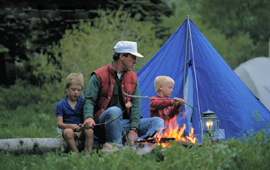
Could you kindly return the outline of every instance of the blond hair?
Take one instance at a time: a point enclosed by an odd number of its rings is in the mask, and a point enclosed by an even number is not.
[[[81,85],[83,89],[84,80],[83,82],[83,75],[80,73],[76,74],[78,73],[71,73],[66,79],[66,87],[68,88],[72,85]]]
[[[155,91],[158,92],[159,90],[159,85],[161,84],[163,86],[167,85],[167,83],[172,82],[174,84],[175,83],[173,79],[171,77],[167,76],[160,76],[156,77],[156,78],[154,82]]]

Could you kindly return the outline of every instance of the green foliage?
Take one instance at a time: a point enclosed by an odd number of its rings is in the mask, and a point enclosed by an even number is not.
[[[254,44],[255,45],[259,44],[253,52],[255,52],[255,56],[268,56],[268,50],[267,50],[270,33],[269,32],[269,22],[267,22],[270,18],[269,8],[270,6],[270,2],[265,0],[241,0],[237,1],[231,0],[224,2],[216,0],[210,1],[196,1],[196,9],[201,16],[202,21],[208,23],[211,28],[215,28],[217,29],[228,38],[228,37],[232,38],[232,37],[241,35],[241,33],[248,33],[250,36]],[[211,5],[208,4],[211,3]],[[245,49],[248,50],[248,48]]]
[[[159,23],[161,20],[161,16],[169,16],[173,14],[173,10],[167,5],[166,1],[162,0],[135,0],[137,1],[131,0],[108,0],[107,7],[112,10],[119,8],[121,6],[123,6],[123,9],[128,12],[133,16],[134,16],[139,13],[141,14],[140,21],[149,21],[155,24]]]
[[[0,45],[0,53],[7,52],[9,51],[9,49],[5,47],[1,44]]]
[[[16,81],[16,85],[12,86],[9,88],[0,88],[0,92],[2,95],[0,99],[0,108],[1,110],[6,109],[11,109],[9,110],[15,109],[19,106],[26,106],[32,103],[29,102],[35,102],[32,104],[35,104],[41,100],[40,96],[40,92],[42,92],[37,88],[39,87],[30,86],[26,81],[20,80],[19,79]]]
[[[0,88],[0,93],[2,94],[0,98],[0,129],[1,127],[0,136],[1,139],[10,138],[21,138],[30,137],[34,138],[43,137],[53,137],[57,136],[55,112],[56,103],[62,99],[58,98],[57,100],[51,97],[53,93],[47,93],[45,88],[40,89],[32,85],[29,85],[26,81],[18,80],[17,79],[16,84],[7,89],[5,88]],[[59,96],[59,92],[54,96]],[[62,94],[62,98],[65,96]]]
[[[85,21],[91,22],[93,18],[99,17],[99,10],[113,10],[117,9],[121,6],[123,6],[123,10],[129,14],[131,18],[136,17],[140,13],[140,17],[135,20],[138,21],[147,21],[156,25],[160,20],[163,15],[169,16],[173,14],[173,12],[163,0],[139,0],[135,1],[131,0],[105,0],[99,1],[65,0],[50,1],[52,0],[36,1],[10,1],[1,1],[0,20],[1,20],[0,29],[0,33],[4,38],[0,39],[0,52],[4,52],[8,57],[6,59],[1,56],[0,66],[2,73],[8,81],[1,79],[0,84],[5,85],[12,85],[17,77],[24,79],[26,79],[33,84],[36,84],[37,80],[35,79],[29,79],[29,76],[23,76],[26,74],[30,74],[33,78],[32,71],[26,70],[22,70],[21,74],[16,75],[16,69],[7,67],[16,61],[25,63],[30,59],[43,52],[47,52],[48,46],[60,40],[66,29],[72,29],[72,24],[77,24],[82,21],[87,22]],[[164,28],[156,27],[153,30],[158,37],[158,33],[163,31]],[[52,56],[49,60],[54,60],[56,59]],[[8,68],[7,72],[4,68]],[[94,53],[90,55],[96,55]]]
[[[63,84],[61,88],[56,86],[62,85],[61,84],[55,84],[45,85],[45,86],[41,88],[31,85],[25,80],[16,79],[16,84],[10,87],[11,88],[6,88],[0,87],[0,93],[2,94],[0,100],[0,110],[15,110],[19,108],[17,107],[27,107],[31,106],[32,110],[41,110],[45,109],[44,111],[46,112],[46,108],[39,108],[38,104],[39,105],[45,104],[48,105],[60,101],[65,95],[64,86]],[[60,92],[62,91],[63,93]]]
[[[55,105],[48,105],[44,108],[44,104],[39,103],[35,105],[30,105],[26,107],[21,106],[14,110],[2,110],[0,113],[1,118],[0,123],[1,130],[0,133],[0,139],[19,138],[48,138],[52,137],[53,138],[57,136],[57,130],[55,112]]]
[[[0,152],[0,159],[1,169],[19,169],[23,170],[30,169],[36,169],[43,163],[45,163],[44,160],[46,157],[46,155],[21,155],[15,156],[11,154],[7,154]]]
[[[139,22],[140,15],[138,14],[132,18],[130,16],[127,12],[123,12],[121,9],[111,12],[99,11],[99,19],[94,20],[92,23],[88,22],[82,22],[78,25],[74,25],[73,29],[66,31],[58,46],[58,44],[51,45],[47,53],[43,53],[31,59],[34,68],[36,68],[34,74],[45,82],[51,82],[54,77],[63,81],[70,72],[81,72],[86,78],[87,81],[92,71],[105,65],[112,61],[113,47],[118,41],[123,40],[136,41],[138,44],[138,51],[146,57],[142,58],[139,58],[134,68],[135,73],[137,71],[158,51],[159,47],[160,41],[156,39],[153,31],[154,25],[148,22]]]
[[[245,33],[241,32],[237,35],[231,38],[225,38],[225,34],[220,34],[218,30],[216,29],[208,29],[206,25],[205,25],[200,28],[200,29],[204,35],[220,55],[227,63],[232,69],[234,69],[240,65],[242,63],[250,59],[255,57],[254,49],[256,48],[256,45],[254,45],[248,34],[243,34]]]
[[[183,22],[188,16],[198,28],[209,42],[210,42],[215,49],[233,70],[242,63],[252,58],[256,57],[256,50],[259,46],[253,44],[253,40],[251,39],[249,34],[243,31],[239,31],[231,37],[227,37],[225,33],[224,33],[218,28],[214,27],[212,22],[208,20],[204,21],[203,15],[200,15],[197,11],[195,7],[201,3],[196,3],[192,1],[180,1],[172,0],[167,2],[175,9],[175,15],[168,17],[164,17],[162,25],[170,25],[170,29],[169,29],[167,34],[171,35]],[[214,13],[211,14],[215,15]]]

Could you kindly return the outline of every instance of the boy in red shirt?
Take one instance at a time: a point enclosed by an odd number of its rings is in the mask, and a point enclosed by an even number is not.
[[[65,139],[67,143],[68,151],[70,150],[76,154],[77,155],[78,153],[76,149],[76,145],[75,140],[80,140],[84,141],[86,152],[87,155],[91,153],[93,145],[94,140],[93,139],[93,129],[81,129],[80,125],[84,124],[83,123],[83,100],[81,96],[80,98],[80,94],[83,88],[83,77],[80,75],[75,73],[71,73],[66,79],[65,92],[66,90],[67,94],[64,99],[59,102],[56,107],[56,112],[57,126],[61,129],[63,138]]]
[[[151,99],[150,102],[150,117],[159,117],[163,119],[165,123],[174,117],[179,115],[181,110],[180,106],[185,104],[185,100],[184,100],[180,98],[174,97],[174,99],[168,99],[173,91],[174,81],[173,79],[167,76],[157,76],[155,80],[154,84],[157,94],[156,96],[152,96],[152,98],[165,98],[163,99]]]
[[[172,99],[166,99],[171,96],[172,90],[173,92],[174,81],[173,79],[167,76],[157,76],[154,82],[154,86],[157,93],[156,97],[155,95],[150,98],[160,98],[158,99],[151,99],[150,102],[150,117],[159,117],[163,119],[165,123],[165,127],[168,126],[169,120],[179,115],[181,110],[180,106],[185,104],[185,100],[180,98],[175,97]],[[184,136],[188,136],[189,134],[187,129],[184,129]]]

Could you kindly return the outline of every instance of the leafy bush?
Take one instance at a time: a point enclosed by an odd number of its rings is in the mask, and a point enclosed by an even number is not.
[[[0,91],[1,95],[0,100],[0,110],[14,110],[18,108],[19,106],[22,107],[31,106],[31,109],[36,108],[35,110],[46,109],[44,108],[39,106],[50,104],[55,104],[56,106],[56,103],[64,98],[65,94],[64,87],[64,83],[63,85],[59,83],[45,85],[41,88],[31,85],[25,80],[23,80],[17,79],[15,84],[9,88],[6,88],[0,87]]]
[[[30,104],[35,104],[41,101],[40,95],[41,91],[38,87],[33,86],[29,85],[26,81],[18,79],[17,81],[16,79],[16,84],[12,86],[9,88],[0,88],[1,97],[0,100],[0,106],[1,110],[4,109],[9,109],[13,110],[17,108],[19,106],[26,106]]]
[[[15,85],[14,85],[9,88],[0,88],[0,93],[2,94],[0,98],[0,129],[1,127],[0,136],[1,139],[10,138],[26,138],[31,137],[36,138],[41,137],[54,137],[58,135],[57,133],[56,126],[55,109],[57,102],[61,100],[65,95],[58,92],[54,94],[49,91],[55,88],[48,88],[47,93],[45,86],[41,89],[27,83],[21,80],[17,80]],[[51,97],[55,95],[55,98]],[[59,98],[56,97],[59,96]]]
[[[204,22],[202,16],[198,12],[197,5],[201,4],[201,2],[196,3],[192,2],[186,3],[185,1],[169,0],[172,2],[168,2],[170,6],[174,6],[175,10],[175,15],[168,17],[163,16],[162,25],[170,25],[170,29],[167,30],[169,35],[173,34],[176,29],[180,26],[189,14],[189,17],[202,33],[205,37],[212,45],[215,49],[233,70],[242,63],[252,58],[257,57],[255,50],[261,48],[258,44],[254,44],[252,39],[251,39],[249,34],[244,31],[238,31],[234,36],[229,38],[217,28],[213,28],[214,23],[208,22]],[[215,15],[211,11],[210,14]],[[223,19],[222,22],[224,25]],[[224,27],[219,27],[222,28]]]
[[[138,51],[146,57],[138,59],[133,71],[137,72],[158,50],[161,43],[160,40],[156,39],[154,29],[155,25],[149,22],[143,22],[139,21],[141,15],[137,14],[133,19],[127,12],[124,12],[120,9],[116,11],[100,11],[98,19],[95,19],[91,22],[82,22],[78,25],[74,25],[72,30],[67,30],[64,35],[59,44],[55,44],[49,47],[48,52],[35,56],[28,56],[31,58],[32,64],[35,69],[34,74],[42,81],[48,83],[55,79],[64,82],[64,79],[72,72],[82,72],[87,82],[90,76],[91,72],[107,64],[112,61],[113,47],[119,41],[123,40],[136,41],[138,44]]]

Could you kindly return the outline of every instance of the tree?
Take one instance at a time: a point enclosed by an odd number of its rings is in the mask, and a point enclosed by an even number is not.
[[[253,40],[254,45],[258,45],[256,49],[254,49],[255,56],[268,56],[268,43],[270,35],[269,29],[270,27],[270,23],[268,22],[270,19],[270,10],[269,12],[270,5],[270,1],[264,0],[240,0],[236,1],[232,0],[229,0],[225,2],[216,0],[210,1],[197,1],[197,9],[199,13],[202,17],[202,21],[209,23],[209,27],[216,28],[226,35],[226,38],[230,38],[235,36],[239,36],[241,32],[245,34],[249,34],[251,39]]]
[[[119,10],[113,12],[111,11],[100,11],[99,16],[92,22],[82,22],[78,25],[74,25],[73,29],[67,30],[58,44],[54,44],[48,48],[48,51],[36,56],[31,56],[31,61],[33,68],[35,68],[34,74],[44,83],[49,83],[53,80],[60,80],[68,75],[71,72],[82,72],[88,82],[91,72],[107,64],[112,61],[113,47],[120,40],[136,41],[138,44],[138,49],[145,57],[141,59],[138,59],[133,71],[137,71],[158,51],[161,41],[157,39],[153,30],[156,26],[149,22],[143,21],[145,22],[140,21],[140,14],[138,14],[132,18],[129,13],[122,11],[121,7]],[[50,60],[51,58],[55,58],[55,60]]]
[[[4,64],[0,65],[0,77],[1,77],[0,81],[0,85],[7,86],[8,84],[8,79],[7,75],[6,66],[7,65]],[[0,46],[0,63],[5,63],[5,55],[8,51],[9,50],[1,45]]]
[[[121,6],[125,7],[122,9],[129,12],[131,17],[134,17],[136,14],[141,13],[141,18],[137,21],[150,21],[154,23],[160,22],[160,17],[163,15],[172,15],[172,11],[162,0],[140,0],[136,1],[114,0],[107,0],[97,1],[91,0],[87,1],[77,0],[78,1],[70,0],[57,0],[53,1],[49,0],[41,1],[37,2],[33,0],[24,1],[14,0],[2,1],[0,9],[0,34],[2,38],[0,41],[0,45],[1,45],[9,50],[8,55],[10,58],[9,63],[22,62],[27,66],[29,71],[32,72],[32,68],[27,64],[29,60],[28,55],[38,55],[41,51],[46,52],[49,45],[56,43],[62,38],[62,36],[66,29],[71,29],[73,24],[77,24],[82,21],[87,22],[98,16],[97,11],[99,9],[107,10],[108,9],[115,10]],[[1,55],[1,59],[6,61],[0,63],[1,68],[6,68],[7,59]],[[12,80],[7,84],[13,84],[17,76],[8,77]],[[156,29],[153,31],[157,32],[161,29]],[[50,60],[55,60],[55,58],[51,58]],[[24,78],[29,79],[29,76]],[[33,83],[37,80],[33,80]]]
[[[164,18],[162,24],[165,25],[171,25],[168,34],[171,35],[183,22],[189,14],[189,17],[199,29],[216,50],[232,69],[236,68],[239,64],[255,56],[255,50],[258,45],[254,45],[252,40],[249,35],[250,34],[243,31],[238,31],[238,33],[230,37],[226,36],[227,35],[218,28],[214,27],[211,22],[207,22],[204,20],[202,15],[197,12],[195,7],[201,3],[194,1],[182,1],[172,0],[168,2],[171,7],[175,10],[175,15],[167,18]]]

